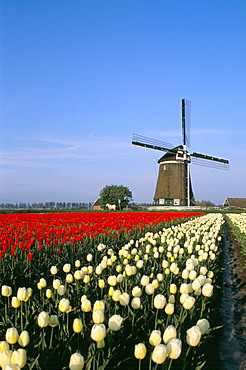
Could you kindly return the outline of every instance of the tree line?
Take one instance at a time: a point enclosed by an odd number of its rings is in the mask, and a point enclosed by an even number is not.
[[[25,210],[32,209],[92,209],[92,204],[91,202],[87,203],[83,202],[56,202],[53,201],[49,202],[41,202],[27,203],[23,202],[19,203],[0,203],[0,209],[21,209]]]

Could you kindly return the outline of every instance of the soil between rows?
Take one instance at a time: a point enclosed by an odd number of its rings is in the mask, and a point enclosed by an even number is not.
[[[246,256],[242,253],[242,249],[234,237],[232,231],[227,224],[224,227],[224,246],[222,267],[223,269],[222,281],[223,281],[221,302],[219,311],[221,324],[224,327],[219,331],[217,339],[218,340],[219,356],[217,369],[230,370],[246,370]]]

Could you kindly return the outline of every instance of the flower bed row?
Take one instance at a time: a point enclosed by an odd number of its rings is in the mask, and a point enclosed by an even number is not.
[[[136,229],[145,231],[146,227],[151,227],[164,222],[191,217],[203,213],[181,212],[153,213],[140,212],[128,213],[88,213],[30,214],[8,214],[0,215],[0,248],[1,256],[5,253],[10,250],[11,254],[15,254],[17,248],[23,251],[30,251],[34,248],[42,249],[46,245],[56,245],[63,244],[69,241],[70,243],[83,242],[88,236],[91,238],[101,235],[109,236],[113,234],[115,238],[119,233],[133,233]]]
[[[8,276],[8,270],[3,277],[1,287],[1,297],[0,356],[0,367],[7,369],[69,369],[73,370],[88,369],[180,369],[191,369],[202,368],[206,360],[204,354],[208,339],[215,328],[211,327],[211,318],[218,289],[216,285],[221,249],[221,226],[224,221],[220,214],[211,214],[191,219],[186,222],[161,229],[157,232],[146,232],[142,237],[130,239],[121,246],[116,239],[112,239],[109,244],[101,243],[76,244],[76,250],[69,245],[69,252],[54,255],[41,261],[39,265],[40,270],[33,269],[32,261],[23,258],[17,252],[8,263],[21,265],[21,270],[30,273],[29,285],[25,285]],[[51,247],[44,246],[42,253],[52,251]]]
[[[235,214],[231,213],[233,214],[226,214],[226,219],[230,226],[233,234],[237,241],[241,247],[244,254],[246,255],[246,215],[245,213],[239,214]]]

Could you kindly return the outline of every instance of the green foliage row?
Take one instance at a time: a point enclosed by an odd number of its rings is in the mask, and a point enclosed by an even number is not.
[[[225,217],[226,221],[230,228],[235,238],[239,244],[242,249],[242,252],[245,256],[246,254],[246,234],[240,230],[240,228],[234,224],[232,220],[226,214]],[[246,265],[245,266],[246,268]]]

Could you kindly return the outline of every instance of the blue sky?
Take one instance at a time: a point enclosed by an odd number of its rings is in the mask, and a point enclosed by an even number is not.
[[[179,145],[181,141],[180,101],[184,97],[191,101],[191,150],[230,159],[230,172],[191,165],[191,173],[194,192],[197,200],[207,199],[219,204],[227,197],[246,197],[246,137],[245,114],[246,82],[246,2],[242,0],[185,0],[51,0],[0,0],[0,51],[1,155],[0,202],[27,202],[60,201],[94,202],[105,185],[122,184],[130,188],[135,202],[152,202],[158,171],[157,159],[161,157],[162,152],[131,146],[132,132]]]

